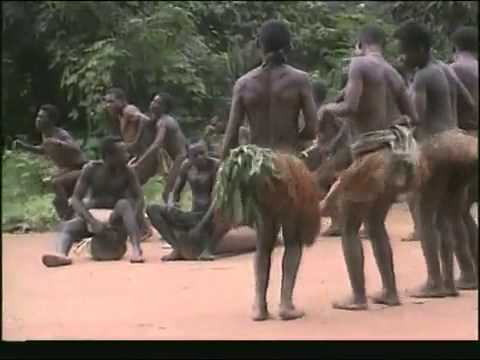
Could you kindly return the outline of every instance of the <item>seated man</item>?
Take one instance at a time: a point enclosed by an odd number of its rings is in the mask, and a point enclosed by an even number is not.
[[[43,264],[48,267],[70,265],[73,261],[67,256],[74,242],[93,236],[92,245],[92,255],[94,259],[109,260],[120,259],[126,251],[126,238],[129,237],[133,247],[133,254],[129,262],[139,263],[144,261],[140,245],[139,219],[143,218],[144,200],[142,191],[134,171],[127,165],[128,155],[123,144],[115,142],[113,138],[106,138],[101,145],[101,153],[103,161],[91,161],[83,168],[72,197],[71,202],[77,216],[73,219],[65,223],[57,241],[57,254],[49,254],[42,257]],[[93,208],[113,209],[109,219],[108,223],[102,223],[93,216],[89,210]]]
[[[57,174],[53,176],[51,182],[55,194],[55,198],[53,204],[58,215],[61,220],[68,220],[72,218],[73,214],[73,209],[68,205],[68,200],[72,193],[83,166],[87,161],[79,146],[65,129],[54,126],[58,119],[58,109],[53,105],[41,105],[36,120],[36,129],[42,133],[42,144],[38,146],[33,146],[25,143],[20,140],[15,140],[15,145],[22,149],[39,154],[43,154],[53,161],[58,168]]]
[[[219,164],[218,160],[207,156],[208,149],[205,141],[201,140],[190,144],[188,151],[188,157],[183,163],[171,193],[168,197],[167,205],[152,205],[147,208],[147,213],[152,224],[166,241],[172,246],[173,250],[169,255],[162,257],[163,261],[194,259],[205,260],[214,258],[212,254],[217,239],[221,239],[226,231],[221,234],[214,235],[212,219],[202,222],[202,226],[197,227],[209,209],[212,201],[212,193]],[[175,203],[179,202],[181,193],[188,181],[191,189],[193,202],[192,210],[187,212],[180,209]]]

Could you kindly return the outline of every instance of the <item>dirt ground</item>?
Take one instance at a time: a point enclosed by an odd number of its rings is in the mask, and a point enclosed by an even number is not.
[[[224,339],[359,339],[478,339],[478,291],[461,292],[461,297],[455,298],[418,300],[407,297],[405,290],[416,286],[425,280],[425,266],[419,243],[399,241],[411,231],[411,221],[405,207],[396,205],[389,215],[388,227],[392,240],[398,285],[404,306],[391,308],[371,304],[368,312],[349,312],[332,309],[331,302],[349,293],[349,285],[339,238],[319,238],[313,247],[306,249],[299,274],[295,294],[296,304],[307,312],[303,319],[287,322],[276,319],[259,323],[250,320],[250,310],[253,297],[253,270],[252,253],[222,258],[212,262],[188,262],[162,263],[159,258],[167,252],[158,241],[143,243],[146,264],[130,264],[127,257],[117,262],[94,263],[85,255],[76,256],[72,267],[48,269],[41,264],[40,257],[44,252],[52,249],[52,233],[17,235],[3,234],[3,272],[3,340],[48,339]],[[279,301],[282,247],[277,247],[274,252],[269,296],[270,310],[276,316]],[[380,288],[380,281],[369,242],[364,240],[367,292],[371,294]],[[240,230],[240,234],[252,236],[251,232]]]

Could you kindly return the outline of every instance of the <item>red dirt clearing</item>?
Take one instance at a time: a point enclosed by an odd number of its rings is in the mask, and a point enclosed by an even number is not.
[[[159,242],[143,243],[146,264],[130,264],[127,257],[118,262],[95,263],[84,255],[74,256],[74,265],[63,268],[47,269],[41,264],[40,256],[53,248],[53,234],[3,235],[3,340],[49,339],[257,339],[478,339],[478,291],[461,292],[461,297],[455,298],[418,300],[405,296],[405,290],[416,286],[425,280],[425,266],[419,243],[399,241],[411,231],[411,221],[404,205],[394,207],[389,215],[388,228],[392,241],[397,278],[403,306],[392,308],[371,304],[368,312],[349,312],[332,309],[331,302],[349,293],[350,290],[339,238],[319,238],[313,246],[305,250],[295,292],[296,304],[307,312],[305,318],[296,321],[284,322],[276,319],[260,323],[250,321],[250,309],[253,298],[253,268],[252,253],[219,259],[213,262],[188,262],[162,263],[160,259],[168,250],[162,248]],[[268,298],[271,312],[276,316],[279,301],[282,247],[277,247],[273,256],[271,280]],[[369,242],[365,239],[364,244],[367,290],[370,295],[380,289],[380,280]]]

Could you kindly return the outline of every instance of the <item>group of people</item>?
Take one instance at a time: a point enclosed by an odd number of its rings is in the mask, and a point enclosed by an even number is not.
[[[212,191],[219,165],[229,154],[230,150],[247,142],[279,152],[296,154],[314,174],[323,199],[319,205],[321,216],[332,216],[332,225],[326,235],[341,235],[343,251],[353,295],[332,304],[336,309],[361,310],[368,308],[364,274],[364,255],[358,232],[362,224],[371,242],[384,288],[372,297],[373,302],[394,306],[400,304],[395,276],[393,254],[384,222],[389,210],[400,194],[408,193],[410,208],[427,266],[427,282],[410,294],[416,297],[435,297],[458,296],[458,289],[477,289],[478,229],[469,211],[472,204],[478,201],[477,175],[478,169],[478,37],[476,28],[462,27],[453,34],[454,61],[448,65],[432,57],[432,36],[424,26],[411,22],[405,24],[395,33],[403,60],[402,64],[389,64],[382,55],[387,38],[379,26],[368,26],[360,31],[353,52],[344,89],[331,103],[324,104],[327,86],[321,82],[311,83],[307,73],[288,65],[286,54],[291,45],[289,29],[283,21],[270,20],[262,26],[257,36],[263,63],[238,79],[234,87],[229,117],[218,159],[209,155],[207,143],[202,139],[187,143],[178,124],[170,114],[171,100],[167,94],[157,93],[152,100],[149,115],[142,114],[136,107],[127,103],[124,93],[117,89],[110,90],[105,98],[112,120],[112,137],[105,139],[101,146],[102,160],[88,162],[69,134],[53,125],[58,113],[50,106],[41,107],[37,117],[37,127],[43,134],[42,146],[34,147],[19,143],[25,148],[47,154],[62,171],[53,181],[56,197],[54,203],[60,217],[65,221],[57,242],[57,254],[43,255],[45,266],[70,265],[69,251],[75,241],[92,235],[92,255],[99,259],[118,259],[124,255],[126,238],[132,242],[131,262],[143,262],[140,240],[148,231],[141,186],[156,174],[163,147],[173,161],[163,196],[165,205],[150,205],[145,211],[152,224],[173,249],[163,260],[194,259],[212,259],[215,247],[230,228],[211,215]],[[302,244],[290,230],[295,219],[274,217],[266,210],[261,212],[262,221],[258,222],[255,261],[255,297],[253,311],[253,320],[264,320],[270,317],[266,300],[272,251],[281,228],[284,236],[280,317],[286,320],[302,317],[304,313],[293,304],[293,291],[302,255]],[[193,198],[192,211],[185,212],[176,205],[187,181],[192,191]],[[92,217],[89,209],[101,207],[114,209],[107,224]],[[462,274],[456,282],[453,276],[453,258],[455,254]],[[215,133],[216,124],[209,129]]]

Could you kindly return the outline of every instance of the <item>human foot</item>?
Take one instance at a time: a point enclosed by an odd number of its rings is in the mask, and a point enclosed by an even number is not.
[[[205,250],[199,255],[198,260],[203,261],[211,261],[215,260],[215,255],[214,255],[209,251]]]
[[[401,305],[401,303],[399,299],[398,294],[394,293],[387,293],[386,291],[382,291],[378,293],[371,296],[371,299],[373,303],[377,304],[381,304],[391,306],[397,306]]]
[[[368,309],[368,305],[366,299],[364,299],[358,300],[351,297],[344,300],[337,301],[332,304],[333,309],[348,310],[353,311],[366,310]]]
[[[270,314],[269,313],[266,305],[264,306],[255,306],[253,307],[252,316],[252,320],[255,321],[262,321],[266,320],[270,318]]]
[[[134,250],[130,258],[130,263],[144,263],[145,261],[142,253],[141,250]]]
[[[296,319],[301,318],[305,315],[304,311],[297,309],[292,305],[288,306],[280,306],[279,315],[281,320],[292,320]]]
[[[423,285],[418,288],[411,291],[409,295],[410,297],[419,298],[442,298],[446,296],[446,291],[444,287],[440,285],[433,285],[429,283]]]
[[[478,289],[478,282],[473,278],[464,276],[460,276],[460,278],[456,280],[455,285],[457,289],[464,290],[474,290]]]
[[[72,264],[72,260],[66,256],[60,255],[47,254],[42,256],[42,262],[45,266],[50,267],[56,267],[70,265]]]
[[[184,260],[184,259],[180,252],[176,250],[173,250],[170,254],[166,255],[161,258],[162,261],[169,261]]]

